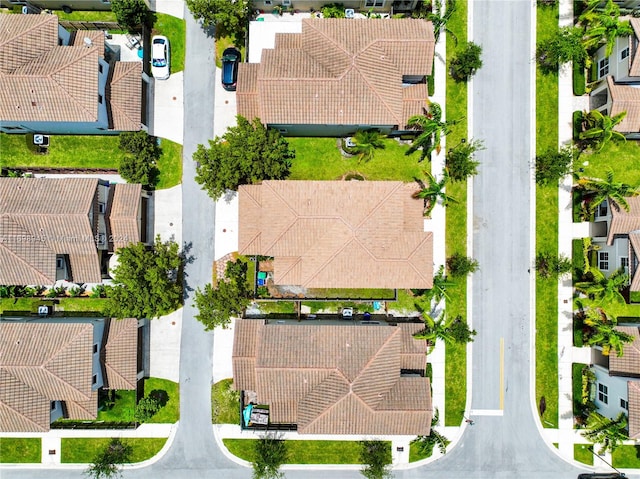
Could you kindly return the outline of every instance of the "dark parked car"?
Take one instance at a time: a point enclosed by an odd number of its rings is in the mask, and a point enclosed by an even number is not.
[[[233,47],[230,47],[224,50],[222,58],[222,84],[226,91],[235,91],[236,87],[238,71],[238,64],[241,59],[241,55],[240,51]]]
[[[624,479],[627,477],[623,474],[613,473],[583,473],[578,476],[578,479]]]

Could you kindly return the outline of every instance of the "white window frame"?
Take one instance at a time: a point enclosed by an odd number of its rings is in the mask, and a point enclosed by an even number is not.
[[[608,205],[606,201],[603,201],[598,207],[598,215],[599,217],[603,217],[607,216],[608,212]]]
[[[380,8],[384,7],[385,1],[386,0],[365,0],[365,8]]]
[[[272,6],[272,0],[264,0],[264,5],[267,6]]]
[[[620,267],[623,268],[628,268],[629,266],[629,258],[627,257],[620,257]]]
[[[602,383],[598,383],[598,400],[604,404],[608,404],[608,387]]]
[[[609,268],[609,253],[606,251],[599,251],[598,254],[598,266],[600,270],[608,270]]]
[[[598,61],[598,78],[600,79],[608,75],[609,73],[609,59],[610,58],[606,57]]]
[[[620,408],[625,410],[628,411],[629,407],[628,401],[623,398],[620,398]]]
[[[620,53],[620,61],[623,61],[629,57],[630,50],[628,46],[621,50]]]

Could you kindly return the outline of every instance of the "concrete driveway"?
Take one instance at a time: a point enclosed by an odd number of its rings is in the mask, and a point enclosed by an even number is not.
[[[215,91],[214,116],[214,136],[219,137],[223,135],[229,127],[236,125],[237,106],[236,101],[236,93],[225,90],[222,86],[221,79],[221,69],[216,67],[215,70],[214,87]]]
[[[166,138],[179,144],[183,144],[183,120],[184,116],[183,111],[183,72],[176,72],[170,76],[167,80],[152,80],[151,86],[153,102],[150,114],[151,119],[149,123],[149,133],[160,138]]]

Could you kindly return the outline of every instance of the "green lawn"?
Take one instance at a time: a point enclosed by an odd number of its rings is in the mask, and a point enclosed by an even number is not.
[[[577,167],[582,167],[585,171],[581,174],[586,176],[604,178],[609,168],[613,170],[615,179],[636,186],[640,185],[640,147],[636,141],[617,142],[611,141],[599,153],[584,153],[580,156]],[[585,166],[583,162],[589,162]]]
[[[61,438],[61,463],[91,463],[96,455],[96,453],[109,444],[111,438]],[[132,454],[131,463],[140,462],[149,459],[157,454],[166,442],[166,438],[124,438],[123,442],[132,446]]]
[[[294,464],[359,464],[360,445],[355,441],[317,441],[313,440],[305,441],[300,440],[296,441],[287,440],[286,443],[288,454],[289,454],[287,463]],[[229,450],[233,454],[252,463],[254,447],[252,439],[223,439],[223,443]],[[391,446],[388,442],[389,451]]]
[[[422,171],[429,167],[428,163],[418,163],[418,154],[408,157],[403,153],[408,149],[408,145],[401,145],[394,139],[385,139],[385,149],[376,150],[373,158],[368,162],[358,163],[358,157],[344,158],[338,148],[336,138],[286,138],[292,148],[296,151],[296,157],[292,163],[290,180],[335,180],[339,179],[349,172],[358,172],[369,180],[399,180],[410,182],[416,177],[424,177]]]
[[[174,423],[178,421],[180,413],[179,384],[165,379],[155,378],[149,378],[144,380],[144,392],[147,397],[153,390],[161,390],[166,392],[168,396],[168,403],[163,407],[147,422],[150,423]]]
[[[80,11],[74,10],[69,14],[65,13],[61,10],[54,10],[54,13],[58,16],[60,20],[94,22],[117,22],[116,16],[111,10],[103,11]]]
[[[152,31],[152,35],[164,35],[169,39],[170,47],[170,70],[171,74],[184,70],[185,48],[186,39],[185,32],[185,20],[169,15],[160,13],[156,13],[156,19]]]
[[[104,407],[98,411],[97,421],[115,422],[130,422],[134,421],[134,417],[136,404],[136,390],[117,390],[116,393],[115,404],[110,408]]]
[[[0,463],[41,463],[41,438],[0,438]]]
[[[615,450],[612,455],[612,463],[614,467],[621,468],[629,468],[636,469],[640,468],[640,446],[624,445]]]
[[[593,454],[591,450],[593,446],[592,444],[574,444],[574,459],[579,462],[589,465],[593,465]]]
[[[466,345],[454,344],[447,344],[445,348],[445,426],[457,426],[462,422],[466,401]],[[467,215],[467,182],[452,182],[447,187],[447,192],[458,201],[446,207],[446,256],[448,257],[456,253],[467,255],[466,247],[467,229],[466,219]],[[461,119],[446,138],[447,147],[457,146],[463,138],[467,138],[467,84],[456,82],[447,74],[446,93],[446,119]],[[451,317],[459,316],[466,318],[467,301],[466,280],[457,280],[457,286],[447,289],[451,298],[446,305],[447,314]],[[457,36],[460,45],[467,41],[467,1],[458,0],[456,4],[456,9],[446,27]],[[447,59],[451,59],[455,53],[456,45],[449,35],[447,41]]]
[[[49,151],[46,155],[33,154],[26,146],[27,135],[11,135],[0,133],[1,167],[13,167],[90,168],[117,169],[123,154],[119,147],[119,137],[115,135],[51,135]],[[163,153],[157,164],[160,171],[158,189],[167,188],[175,186],[181,182],[182,172],[182,146],[167,139],[161,139],[161,145]]]
[[[412,443],[410,445],[409,458],[409,462],[415,462],[430,457],[430,455],[423,454],[419,449],[417,445]]]
[[[240,418],[240,393],[232,389],[233,379],[226,379],[213,384],[211,392],[212,422],[215,424],[239,424]]]
[[[544,427],[558,427],[558,375],[557,352],[557,323],[558,319],[557,300],[557,281],[536,278],[536,405],[544,398],[547,407],[541,419]],[[536,149],[537,155],[551,148],[557,148],[558,140],[558,74],[543,75],[538,68],[536,79]],[[538,186],[536,190],[536,251],[549,251],[557,255],[558,233],[558,186]],[[537,36],[539,40],[548,36],[556,29],[558,22],[558,6],[552,8],[540,6],[537,10]]]
[[[57,298],[58,303],[55,306],[56,311],[85,312],[90,312],[94,313],[102,311],[106,300],[97,298]],[[0,301],[0,313],[7,311],[15,311],[30,312],[34,309],[35,305],[40,303],[43,300],[40,298],[2,298]]]

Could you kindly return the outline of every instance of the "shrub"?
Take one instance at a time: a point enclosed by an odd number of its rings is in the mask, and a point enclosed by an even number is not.
[[[581,62],[573,62],[573,89],[574,95],[579,96],[583,96],[586,92],[585,65]]]
[[[550,252],[540,252],[536,257],[535,267],[538,274],[541,278],[550,279],[557,279],[571,272],[573,266],[570,259],[563,255],[557,255]]]
[[[84,291],[84,288],[78,287],[73,287],[68,290],[70,298],[71,297],[77,297],[81,295]]]
[[[468,326],[467,322],[461,316],[457,316],[451,323],[448,328],[449,333],[456,343],[461,344],[465,344],[471,342],[475,339],[473,337],[478,333],[474,330],[471,330]]]
[[[478,261],[459,253],[455,253],[446,260],[447,269],[452,277],[456,278],[465,277],[469,274],[478,270],[479,266]]]
[[[471,141],[458,144],[453,149],[449,149],[446,156],[445,163],[449,176],[454,181],[464,181],[470,176],[475,176],[478,172],[477,168],[480,162],[474,160],[474,156],[475,152],[484,149],[483,142],[479,140]]]
[[[138,422],[142,423],[148,421],[151,417],[157,413],[161,406],[157,398],[150,396],[148,396],[141,399],[136,406],[134,415],[134,419]]]
[[[536,181],[539,185],[556,184],[564,176],[571,173],[573,164],[574,152],[573,148],[569,147],[564,147],[558,151],[554,149],[550,149],[541,155],[536,156]]]
[[[322,14],[324,18],[345,18],[345,9],[344,4],[340,3],[331,3],[323,6],[321,9]]]
[[[468,81],[483,64],[481,59],[482,47],[472,42],[467,42],[456,54],[451,61],[451,66],[450,73],[453,79],[457,81]]]
[[[581,111],[578,110],[573,112],[573,138],[574,142],[579,140],[579,136],[582,131],[583,115]]]
[[[285,441],[277,438],[273,435],[267,435],[255,441],[254,446],[254,462],[252,463],[254,479],[274,479],[283,477],[279,467],[286,462],[288,456],[287,447]]]
[[[150,17],[150,13],[144,0],[113,0],[111,5],[113,13],[114,13],[119,24],[125,27],[130,32],[136,32],[141,30],[142,25],[148,22]]]
[[[162,154],[162,149],[158,146],[156,137],[148,135],[145,131],[140,131],[136,132],[123,132],[120,136],[119,148],[126,153],[119,164],[119,174],[129,183],[139,183],[146,186],[153,186],[157,181],[158,171],[155,164]]]
[[[360,456],[360,461],[363,466],[361,473],[366,479],[387,479],[393,477],[390,468],[392,460],[391,455],[391,450],[386,442],[374,440],[367,440],[363,441],[358,441],[361,447]]]
[[[538,43],[536,49],[536,60],[542,72],[546,74],[550,73],[557,72],[559,66],[570,61],[582,63],[586,61],[588,56],[587,52],[582,42],[583,30],[577,27],[565,27],[557,29],[551,37]]]
[[[90,294],[91,299],[92,298],[105,298],[107,290],[105,286],[101,284],[96,284],[93,288]]]

